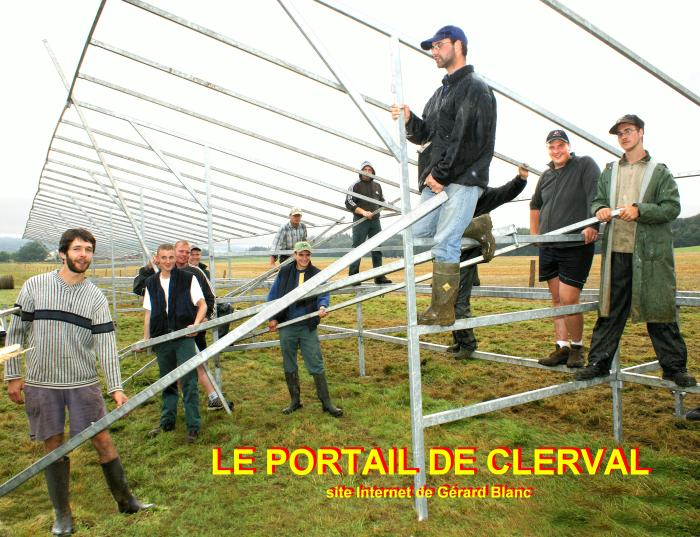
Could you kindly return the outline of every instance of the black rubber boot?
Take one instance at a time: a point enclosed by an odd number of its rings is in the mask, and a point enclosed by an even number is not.
[[[463,237],[473,239],[479,242],[481,248],[484,261],[488,262],[493,259],[495,251],[495,239],[492,233],[492,222],[489,214],[486,214],[473,218],[469,225],[464,232]]]
[[[335,407],[331,401],[326,380],[325,373],[321,373],[312,375],[314,379],[318,396],[322,404],[323,410],[332,416],[337,418],[343,416],[343,411],[340,407]]]
[[[145,509],[151,508],[155,504],[144,504],[134,497],[129,488],[122,464],[119,457],[109,462],[101,464],[104,475],[111,493],[117,504],[120,513],[132,514]]]
[[[378,277],[374,278],[374,283],[378,285],[383,285],[392,283],[393,282],[384,275]]]
[[[432,298],[430,307],[418,317],[418,324],[448,326],[453,325],[455,321],[455,304],[458,292],[460,276],[459,263],[447,263],[433,262],[432,290]]]
[[[69,500],[70,462],[69,457],[65,457],[53,463],[45,468],[45,476],[49,495],[54,508],[55,516],[55,520],[51,530],[52,535],[63,536],[73,535],[73,523]]]
[[[282,413],[287,415],[292,413],[299,409],[303,406],[300,400],[300,386],[298,372],[298,371],[291,373],[285,372],[285,378],[290,395],[291,400],[290,405],[282,409]]]

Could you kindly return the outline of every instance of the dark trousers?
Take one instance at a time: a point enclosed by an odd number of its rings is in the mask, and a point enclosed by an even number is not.
[[[206,330],[204,330],[200,332],[193,338],[197,349],[200,352],[204,350],[207,346],[206,335]]]
[[[358,224],[352,228],[352,247],[355,248],[364,243],[367,239],[372,237],[381,231],[381,224],[379,219],[379,215],[375,215],[372,219],[366,220]],[[382,265],[382,253],[379,251],[371,251],[372,265],[375,268]],[[358,259],[349,266],[349,275],[357,274],[359,271],[361,259]]]
[[[161,377],[166,375],[196,354],[194,339],[185,337],[180,339],[159,344],[154,347]],[[181,382],[185,412],[185,419],[188,431],[198,431],[200,427],[200,418],[198,406],[197,372],[193,370],[181,378]],[[170,427],[175,425],[177,413],[178,395],[177,381],[164,389],[162,393],[162,406],[160,422],[161,427]]]
[[[609,317],[599,317],[593,330],[589,355],[589,365],[597,364],[609,369],[616,351],[630,312],[632,297],[632,254],[612,252],[611,265],[611,305]],[[687,349],[676,322],[666,323],[657,323],[647,322],[647,331],[651,339],[657,358],[665,373],[674,373],[680,371],[686,371],[687,357]]]
[[[471,310],[470,299],[474,281],[478,276],[477,265],[472,265],[460,268],[460,280],[459,289],[455,305],[455,317],[458,319],[471,318]],[[473,329],[463,329],[454,331],[452,333],[454,343],[460,345],[460,347],[473,351],[479,347]],[[482,255],[479,248],[462,251],[460,261],[464,261]]]

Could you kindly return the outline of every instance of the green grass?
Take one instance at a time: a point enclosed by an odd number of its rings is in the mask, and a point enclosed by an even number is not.
[[[686,247],[674,248],[675,252],[700,252],[700,245],[695,245],[697,246],[692,246]]]
[[[223,358],[224,390],[236,405],[233,416],[203,412],[202,436],[195,445],[187,445],[181,415],[175,432],[146,440],[146,432],[158,423],[159,401],[156,397],[113,426],[112,433],[137,496],[159,504],[157,509],[128,517],[116,513],[92,448],[86,444],[72,453],[72,504],[79,535],[94,536],[217,536],[221,535],[284,536],[509,536],[695,536],[700,525],[698,498],[700,494],[700,426],[673,418],[674,398],[666,391],[625,383],[623,393],[625,448],[640,447],[642,465],[654,468],[647,477],[599,476],[494,476],[485,467],[485,453],[499,446],[522,447],[526,455],[539,446],[613,447],[610,388],[599,387],[425,430],[426,446],[477,447],[477,476],[428,476],[429,486],[505,484],[536,489],[532,499],[429,499],[429,520],[417,522],[411,500],[367,499],[326,499],[325,490],[336,485],[410,486],[414,480],[408,476],[294,475],[286,468],[275,475],[265,474],[264,451],[271,447],[328,446],[411,447],[406,347],[368,340],[365,345],[367,376],[358,377],[357,342],[349,339],[322,343],[331,394],[347,415],[337,420],[321,412],[310,375],[301,369],[303,409],[287,417],[278,412],[288,401],[278,348],[225,354]],[[533,389],[567,380],[568,376],[478,361],[458,363],[443,354],[424,352],[422,371],[424,408],[427,413]],[[43,478],[38,475],[0,500],[0,536],[30,536],[47,534],[53,518]],[[3,396],[0,400],[0,478],[3,482],[42,456],[41,446],[28,441],[24,412]],[[549,352],[551,325],[543,320],[478,330],[480,350],[536,357]],[[253,445],[258,451],[255,476],[211,476],[212,447],[221,447],[225,464],[231,463],[234,448]],[[402,324],[405,314],[403,298],[387,296],[364,305],[366,327]],[[628,326],[622,348],[624,364],[643,363],[654,356],[643,326]],[[473,301],[476,315],[544,306],[543,302],[485,299]],[[691,358],[700,352],[700,312],[684,307],[681,322]],[[141,337],[142,316],[135,314],[119,315],[119,348]],[[354,310],[333,311],[326,323],[352,327]],[[158,379],[153,368],[126,388],[131,395]],[[150,358],[138,354],[123,361],[124,378]],[[685,398],[688,408],[700,404],[697,395]],[[428,340],[447,344],[448,335],[435,335]],[[596,318],[586,315],[586,338]]]

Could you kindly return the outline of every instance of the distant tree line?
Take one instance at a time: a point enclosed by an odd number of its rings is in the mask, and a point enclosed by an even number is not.
[[[12,261],[19,262],[40,262],[45,260],[49,254],[48,249],[41,243],[37,241],[32,241],[23,245],[18,251],[14,252],[0,251],[0,262],[8,262]]]

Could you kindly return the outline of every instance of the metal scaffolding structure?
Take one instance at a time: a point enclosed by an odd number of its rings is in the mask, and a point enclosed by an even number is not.
[[[446,201],[446,193],[417,206],[417,192],[410,187],[417,162],[408,156],[404,123],[398,121],[398,135],[393,134],[386,101],[363,94],[293,1],[277,0],[279,7],[315,54],[315,59],[298,65],[140,0],[102,0],[74,78],[69,81],[51,54],[69,96],[54,133],[24,235],[54,246],[65,227],[90,227],[100,245],[109,244],[110,298],[116,320],[124,294],[117,284],[116,265],[148,260],[158,244],[184,238],[208,249],[213,285],[217,287],[216,260],[229,259],[228,280],[218,283],[235,287],[220,302],[251,303],[261,298],[248,295],[274,273],[273,269],[250,281],[231,281],[231,241],[250,243],[269,242],[292,207],[302,207],[316,246],[354,226],[340,200],[347,194],[368,200],[344,187],[360,171],[355,165],[370,155],[395,166],[395,172],[376,175],[391,202],[376,202],[386,216],[384,231],[346,253],[326,268],[282,299],[249,307],[203,324],[206,330],[234,320],[243,322],[203,351],[1,486],[0,497],[148,400],[176,380],[223,351],[238,351],[277,345],[278,341],[245,342],[260,324],[300,298],[320,293],[347,290],[351,284],[403,269],[406,281],[390,286],[352,288],[357,296],[330,309],[356,306],[357,330],[321,325],[328,333],[321,339],[357,338],[359,373],[365,374],[364,339],[372,339],[407,346],[411,423],[416,490],[426,483],[424,430],[428,427],[606,383],[613,392],[614,436],[622,441],[621,385],[623,381],[673,389],[668,382],[643,374],[658,367],[657,362],[623,368],[616,359],[611,376],[584,382],[566,382],[478,404],[427,415],[423,413],[420,361],[420,350],[444,351],[445,347],[421,341],[421,336],[450,330],[494,325],[595,310],[595,302],[460,320],[450,327],[417,326],[416,296],[428,287],[416,285],[432,275],[416,277],[414,265],[431,260],[429,252],[414,254],[415,247],[430,244],[413,238],[410,225]],[[212,78],[192,60],[169,64],[166,51],[157,58],[144,55],[144,44],[128,33],[99,36],[101,18],[127,13],[137,26],[158,28],[198,49],[195,60],[215,50],[231,61],[263,71],[307,92],[317,91],[332,104],[327,110],[314,111],[305,103],[280,102],[241,76]],[[420,52],[418,41],[382,24],[372,23],[331,0],[316,0],[317,4],[354,21],[387,38],[395,103],[404,103],[401,51]],[[362,302],[400,289],[406,294],[406,325],[370,330],[363,328]],[[616,158],[620,151],[578,126],[485,77],[495,92],[573,133]],[[331,278],[399,232],[403,235],[402,259],[331,283]],[[545,236],[518,236],[512,228],[499,236],[499,256],[529,243],[567,240],[560,235],[590,224],[588,220]],[[534,359],[477,352],[475,358],[543,369]],[[482,288],[473,295],[544,298],[531,290]],[[198,326],[128,346],[123,355],[198,330]],[[700,306],[698,293],[679,293],[677,305]],[[427,499],[417,497],[414,504],[420,521],[428,517]],[[337,128],[339,113],[357,115],[361,120]],[[700,388],[675,390],[678,411],[685,393],[700,393]],[[496,159],[518,165],[524,159],[497,153]],[[227,244],[227,255],[216,253],[221,244]],[[482,262],[481,257],[462,264]],[[406,337],[388,335],[403,332]]]

